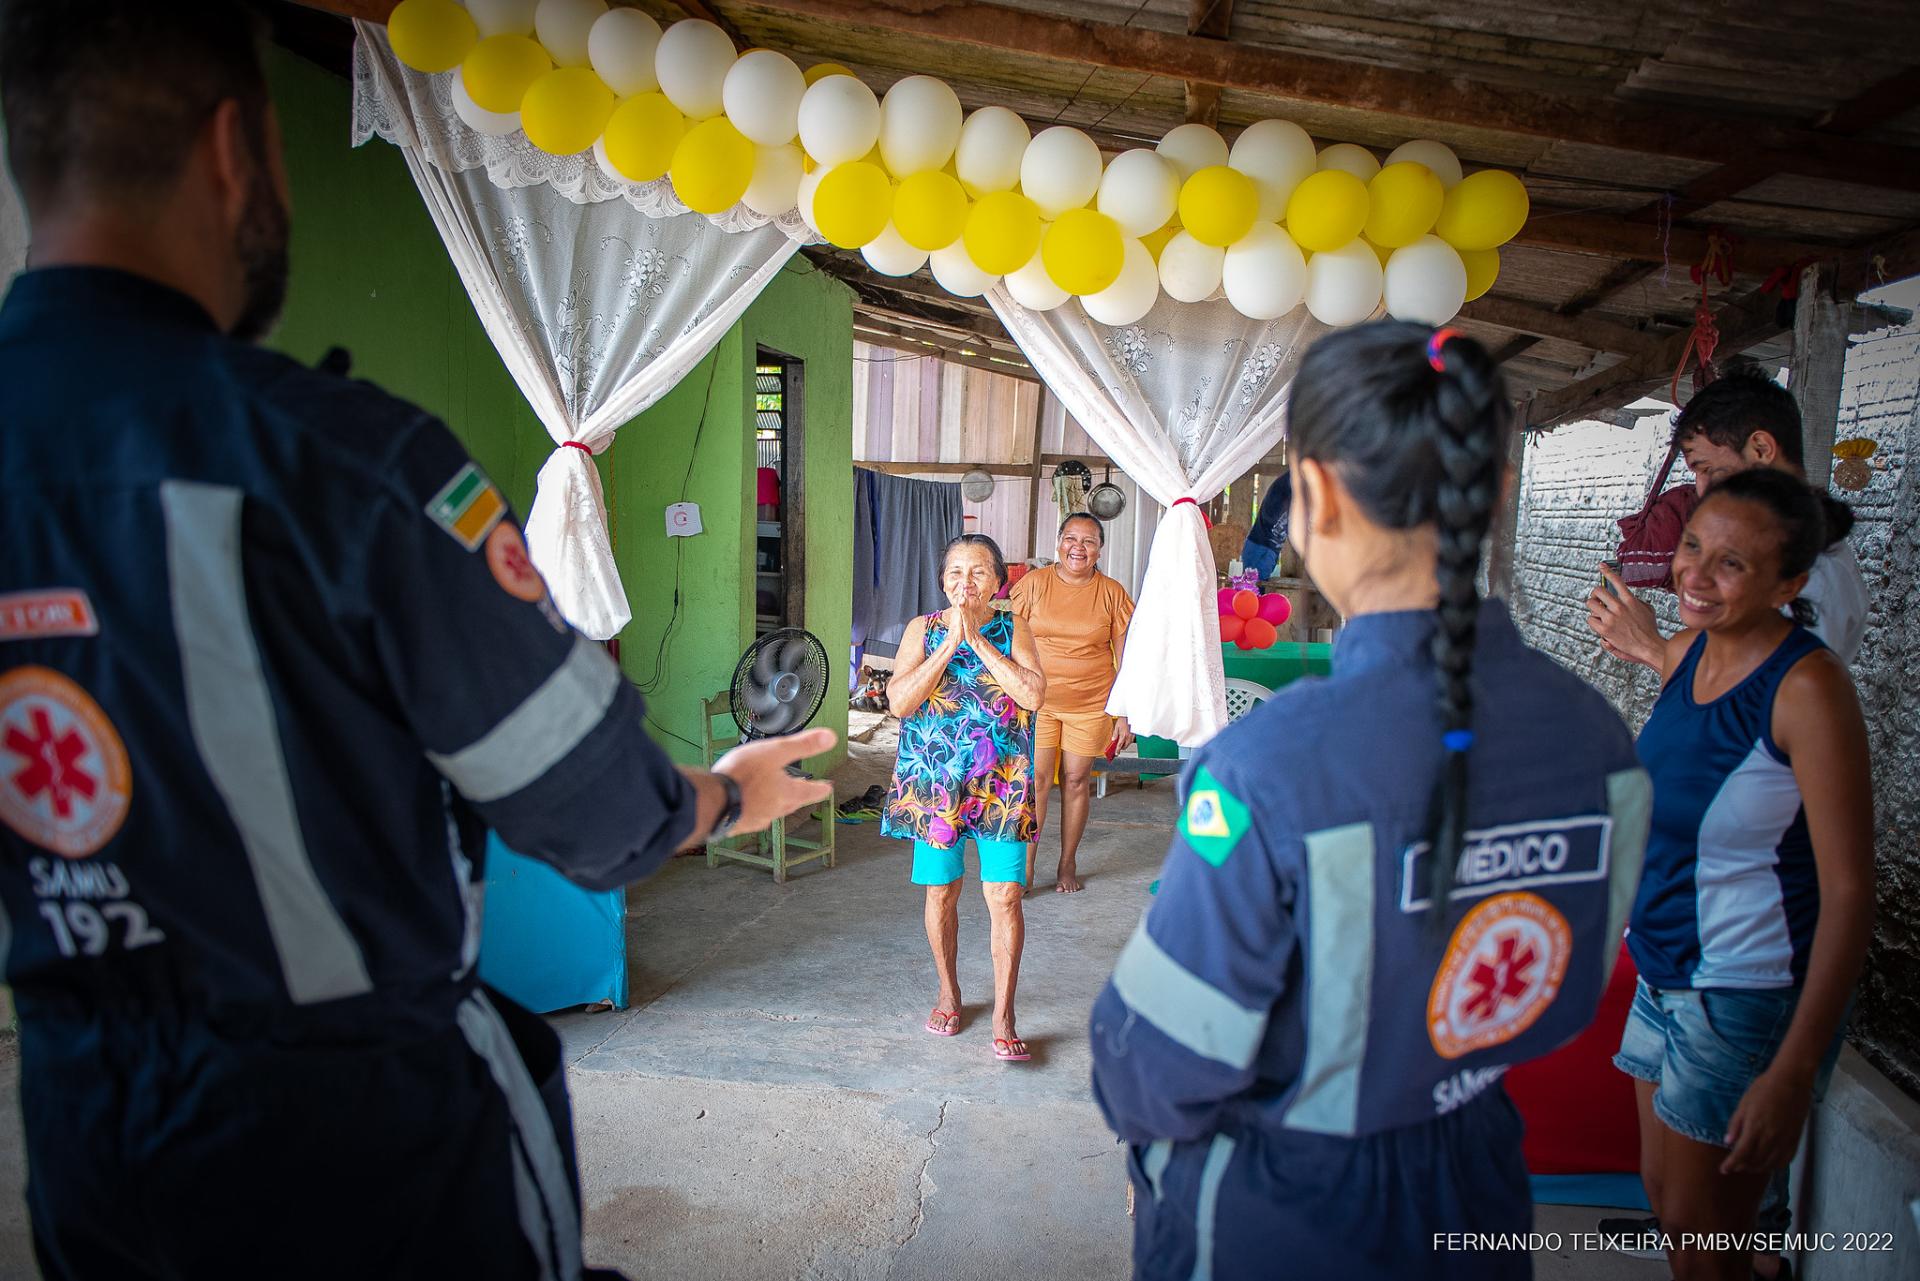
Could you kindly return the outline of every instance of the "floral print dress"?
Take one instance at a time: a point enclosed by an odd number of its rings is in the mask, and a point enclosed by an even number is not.
[[[969,835],[982,839],[1025,842],[1033,837],[1033,714],[1016,703],[969,646],[962,645],[948,663],[937,686],[901,726],[896,768],[882,818],[882,831],[887,836],[924,841],[937,849],[953,849]],[[982,637],[1003,654],[1011,654],[1014,618],[1000,611],[980,629]],[[946,631],[941,613],[926,617],[925,648],[930,655],[944,642]]]

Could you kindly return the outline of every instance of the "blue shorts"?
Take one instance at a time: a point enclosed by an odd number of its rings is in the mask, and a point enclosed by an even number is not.
[[[976,848],[980,880],[984,883],[1007,883],[1026,884],[1026,862],[1027,846],[1025,842],[963,836],[954,848],[942,850],[924,841],[915,841],[911,883],[929,886],[944,886],[960,880],[964,874],[964,849],[967,841],[972,840]]]
[[[1658,1085],[1651,1102],[1656,1116],[1674,1132],[1704,1144],[1725,1148],[1727,1128],[1746,1090],[1771,1062],[1791,1024],[1801,989],[1656,989],[1640,979],[1615,1065],[1628,1075]],[[1843,1037],[1837,1034],[1816,1075],[1815,1094],[1820,1094],[1833,1068]]]

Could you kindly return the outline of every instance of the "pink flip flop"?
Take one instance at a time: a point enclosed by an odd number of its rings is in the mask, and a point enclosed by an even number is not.
[[[942,1010],[936,1007],[932,1011],[925,1029],[928,1033],[938,1036],[949,1037],[957,1035],[959,1030],[958,1023],[961,1016],[959,1012]],[[942,1027],[936,1029],[932,1024],[937,1019],[942,1023]],[[950,1020],[956,1025],[949,1029],[944,1025]]]
[[[995,1058],[1002,1062],[1020,1062],[1029,1061],[1032,1057],[1024,1041],[1018,1038],[1010,1039],[994,1038],[993,1049]]]

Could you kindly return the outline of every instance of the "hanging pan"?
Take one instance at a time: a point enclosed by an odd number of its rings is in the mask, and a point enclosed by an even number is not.
[[[1126,509],[1126,497],[1123,491],[1111,482],[1111,469],[1109,466],[1101,483],[1087,495],[1086,504],[1088,512],[1103,521],[1111,521],[1118,518]]]

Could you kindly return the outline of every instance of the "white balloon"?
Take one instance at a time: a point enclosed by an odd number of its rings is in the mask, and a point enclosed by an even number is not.
[[[605,149],[605,140],[604,135],[594,141],[590,150],[600,170],[615,183],[630,187],[638,185],[621,173],[612,163]]]
[[[1228,300],[1238,312],[1253,320],[1272,320],[1289,312],[1301,302],[1305,288],[1306,262],[1300,249],[1286,232],[1272,223],[1257,223],[1247,235],[1226,250],[1223,268],[1223,284]]]
[[[589,57],[593,69],[617,96],[626,97],[656,90],[655,57],[662,33],[656,21],[643,11],[631,8],[614,8],[594,23],[588,38]]]
[[[1172,237],[1162,249],[1159,264],[1160,285],[1170,297],[1182,302],[1200,302],[1212,297],[1221,287],[1227,249],[1205,244],[1183,230]]]
[[[819,184],[830,168],[825,165],[817,165],[814,169],[804,174],[796,189],[796,207],[806,225],[819,234],[819,229],[815,221],[813,206],[813,198]]]
[[[803,148],[821,168],[863,158],[875,147],[881,124],[881,106],[870,88],[853,76],[833,75],[820,80],[807,89],[800,102],[797,117],[798,134]]]
[[[481,107],[473,101],[464,84],[464,77],[456,75],[449,78],[455,112],[468,127],[487,136],[504,137],[521,129],[520,112],[498,113]]]
[[[1438,237],[1430,234],[1411,245],[1396,249],[1389,258],[1384,273],[1384,300],[1388,313],[1397,319],[1439,326],[1451,320],[1464,304],[1467,285],[1467,270],[1457,251]]]
[[[928,256],[934,278],[948,292],[959,297],[979,296],[998,279],[977,266],[966,252],[963,240],[957,240],[952,244],[933,252]]]
[[[1004,107],[988,106],[973,112],[962,125],[955,155],[957,176],[970,196],[975,196],[1012,189],[1020,180],[1022,159],[1031,139],[1031,133],[1025,121],[1016,113]]]
[[[1277,222],[1284,216],[1287,200],[1300,181],[1316,170],[1317,156],[1312,139],[1301,127],[1289,121],[1270,119],[1256,122],[1243,131],[1232,145],[1228,162],[1230,166],[1254,180],[1259,194],[1258,221]]]
[[[1084,297],[1081,302],[1089,316],[1099,323],[1115,327],[1134,324],[1151,310],[1159,295],[1159,279],[1152,255],[1138,239],[1127,239],[1124,244],[1124,259],[1119,277],[1108,288]]]
[[[609,11],[605,0],[540,0],[535,17],[535,28],[538,39],[558,66],[581,66],[590,63],[590,34],[597,21]]]
[[[901,177],[941,168],[953,154],[962,132],[962,107],[956,94],[944,81],[928,75],[915,75],[898,81],[889,89],[882,102],[879,144],[883,161],[894,176]]]
[[[1040,312],[1049,311],[1065,303],[1071,295],[1054,283],[1046,271],[1040,254],[1036,253],[1027,264],[1004,278],[1008,291],[1020,305],[1032,311]]]
[[[791,142],[796,135],[798,106],[807,88],[802,71],[785,54],[758,48],[741,56],[726,73],[721,96],[728,120],[747,138],[764,147],[777,147]]]
[[[1307,265],[1305,304],[1315,318],[1330,326],[1348,326],[1367,320],[1379,308],[1384,274],[1379,259],[1370,246],[1357,238],[1337,250],[1318,252]]]
[[[1187,123],[1179,126],[1168,132],[1156,147],[1157,152],[1173,165],[1181,184],[1200,169],[1228,163],[1230,153],[1226,142],[1216,130],[1201,123]]]
[[[479,37],[483,39],[498,34],[533,34],[535,27],[535,16],[538,0],[465,0],[465,6],[474,20]]]
[[[698,19],[688,19],[672,24],[662,36],[655,57],[655,72],[664,95],[693,121],[720,115],[724,109],[723,92],[724,81],[736,58],[733,43],[716,24]]]
[[[1461,163],[1453,151],[1446,144],[1432,140],[1414,140],[1402,144],[1391,152],[1385,161],[1387,165],[1407,161],[1423,164],[1440,178],[1444,188],[1450,189],[1461,181],[1463,175]]]
[[[1351,143],[1342,143],[1332,145],[1319,151],[1317,159],[1317,170],[1337,169],[1350,173],[1364,182],[1370,182],[1382,167],[1378,159],[1366,148]]]
[[[1167,224],[1177,209],[1180,181],[1172,165],[1152,149],[1137,148],[1120,154],[1107,165],[1098,190],[1097,209],[1117,221],[1126,236],[1135,238],[1147,235]]]
[[[756,146],[756,157],[751,181],[741,201],[757,213],[776,218],[795,208],[803,169],[802,155],[798,147],[790,144],[775,146]]]
[[[1083,207],[1096,196],[1102,177],[1102,161],[1097,145],[1084,132],[1069,126],[1052,126],[1034,137],[1023,155],[1021,167],[1022,192],[1035,202],[1043,218],[1054,219],[1067,210]]]
[[[912,274],[928,263],[929,251],[915,248],[907,242],[890,221],[878,236],[858,251],[873,270],[887,276],[902,277]]]

